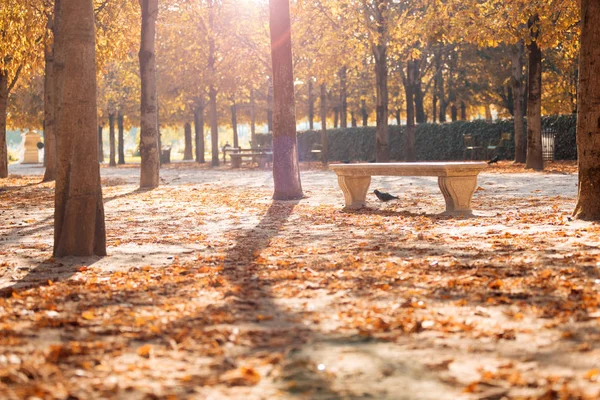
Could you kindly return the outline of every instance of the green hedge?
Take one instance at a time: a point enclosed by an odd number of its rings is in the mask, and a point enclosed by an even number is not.
[[[416,127],[415,138],[415,150],[417,160],[428,161],[463,160],[464,150],[462,138],[464,134],[472,134],[476,144],[486,147],[490,140],[499,138],[502,132],[513,132],[513,138],[505,155],[509,159],[514,157],[514,126],[512,120],[503,120],[492,122],[480,120],[438,124],[421,124]],[[359,128],[327,129],[329,161],[367,161],[375,159],[375,127],[357,127]],[[576,125],[576,115],[571,115],[544,117],[542,123],[543,128],[553,128],[557,130],[555,141],[555,160],[576,160],[577,156],[575,135]],[[390,156],[392,160],[404,160],[404,142],[405,126],[390,125],[389,129],[390,141]],[[309,160],[311,156],[310,150],[321,141],[320,131],[304,131],[298,133],[299,150],[300,160]],[[270,142],[270,135],[261,135],[260,142]]]

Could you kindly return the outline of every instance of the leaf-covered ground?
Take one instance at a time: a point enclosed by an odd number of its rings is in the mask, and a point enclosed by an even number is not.
[[[139,192],[137,167],[102,168],[109,256],[104,258],[52,260],[53,184],[39,184],[42,168],[11,166],[11,178],[0,181],[0,399],[48,398],[183,399],[591,399],[600,398],[600,226],[569,218],[575,204],[577,178],[574,164],[552,164],[545,173],[532,173],[506,162],[481,173],[473,202],[474,218],[455,218],[442,215],[444,203],[435,178],[378,177],[370,185],[400,196],[398,201],[382,204],[370,193],[368,210],[343,212],[343,198],[334,174],[315,165],[303,166],[304,200],[272,202],[272,175],[266,170],[199,167],[193,164],[174,164],[163,170],[160,189]]]

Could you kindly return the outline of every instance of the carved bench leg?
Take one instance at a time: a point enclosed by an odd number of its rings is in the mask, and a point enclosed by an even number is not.
[[[371,176],[363,176],[359,177],[349,176],[338,176],[338,183],[344,194],[346,208],[353,209],[361,208],[366,206],[366,196],[371,180]]]
[[[472,214],[471,203],[472,196],[477,186],[477,176],[460,176],[458,177],[438,177],[438,184],[444,196],[446,204],[446,213]]]
[[[232,168],[241,168],[241,157],[232,157],[231,160],[231,164]]]

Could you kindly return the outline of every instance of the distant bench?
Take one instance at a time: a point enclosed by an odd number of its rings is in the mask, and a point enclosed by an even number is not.
[[[266,167],[272,160],[272,152],[253,152],[249,153],[234,153],[228,154],[231,160],[232,168],[241,168],[241,163],[243,158],[249,159],[253,162],[257,162],[259,167],[262,168]]]
[[[485,162],[421,162],[419,163],[369,163],[347,164],[332,164],[328,166],[337,174],[340,187],[344,193],[346,208],[352,209],[364,207],[366,203],[366,196],[371,180],[371,176],[437,176],[439,186],[446,202],[446,213],[453,214],[472,214],[471,203],[472,196],[477,186],[477,174],[488,166]]]

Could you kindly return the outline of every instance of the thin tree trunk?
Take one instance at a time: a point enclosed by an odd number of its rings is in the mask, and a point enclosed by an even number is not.
[[[401,124],[401,112],[398,108],[395,113],[395,117],[397,125],[400,126]]]
[[[388,162],[390,158],[389,153],[388,109],[388,87],[387,82],[388,76],[387,53],[387,44],[383,42],[374,46],[377,103],[376,106],[376,162]],[[385,33],[386,22],[384,18],[382,10],[378,10],[377,14],[378,30],[379,35],[383,37]]]
[[[205,163],[205,149],[204,126],[204,99],[201,97],[198,102],[194,109],[194,123],[196,151],[196,162],[201,163]]]
[[[118,138],[118,164],[123,165],[125,164],[124,143],[124,118],[123,114],[119,111],[117,116]]]
[[[528,96],[527,119],[527,152],[525,168],[540,171],[544,169],[542,153],[541,134],[541,107],[542,73],[542,53],[534,37],[532,42],[528,46],[529,51]],[[529,24],[531,26],[537,22],[537,16],[530,19]]]
[[[598,65],[600,65],[600,25],[598,21],[600,17],[600,3],[595,0],[581,0],[581,18],[582,24],[579,69],[579,81],[577,125],[578,175],[579,182],[577,203],[574,212],[574,216],[579,219],[590,220],[600,220],[600,142],[598,138],[600,134],[600,109],[598,105],[600,101],[600,77],[598,73]]]
[[[515,156],[514,163],[525,163],[527,151],[526,138],[524,127],[523,93],[523,70],[522,59],[524,48],[523,40],[521,41],[512,48],[512,82],[513,94],[514,126]]]
[[[339,71],[340,85],[340,128],[347,128],[347,69],[344,65]]]
[[[357,122],[356,115],[355,111],[351,111],[350,113],[351,117],[351,125],[353,128],[357,127]]]
[[[251,138],[251,142],[252,146],[250,147],[255,147],[257,146],[256,137],[256,106],[255,102],[254,89],[252,89],[250,93],[250,120]]]
[[[421,60],[415,60],[414,65],[414,81],[413,83],[414,87],[413,92],[415,107],[415,115],[416,123],[423,123],[427,122],[427,119],[424,107],[424,102],[422,88],[421,73],[420,68]]]
[[[322,164],[327,166],[328,160],[328,151],[327,128],[327,93],[325,84],[322,84],[320,88],[320,105],[321,127],[321,150]]]
[[[183,159],[187,161],[189,160],[193,160],[192,130],[191,125],[190,123],[185,123],[184,128],[184,157]]]
[[[415,160],[414,144],[415,138],[415,117],[413,85],[415,70],[415,61],[409,60],[407,63],[407,73],[406,80],[404,85],[405,89],[406,105],[406,130],[404,146],[405,150],[405,161],[410,162],[414,162]]]
[[[109,167],[116,167],[116,152],[115,129],[115,117],[114,112],[110,112],[109,115]]]
[[[313,82],[312,78],[309,78],[308,83],[308,115],[309,129],[312,130],[314,129],[314,103],[313,86]]]
[[[94,8],[91,0],[77,2],[60,0],[55,1],[55,13],[58,21],[55,38],[55,81],[57,109],[56,116],[57,173],[55,190],[54,257],[74,256],[106,255],[106,236],[102,195],[98,159],[93,156],[98,154],[96,132],[97,120],[96,97],[96,74]]]
[[[436,76],[434,85],[437,86],[437,90],[439,101],[439,122],[442,123],[447,121],[446,115],[447,111],[447,104],[445,96],[445,92],[444,79],[442,65],[442,58],[441,53],[438,60],[438,69],[440,70]]]
[[[98,149],[98,155],[99,163],[103,163],[104,161],[103,137],[103,127],[102,125],[98,125],[97,131]]]
[[[55,110],[56,106],[55,102],[54,83],[54,63],[53,44],[48,36],[53,29],[53,17],[49,17],[45,40],[45,65],[44,88],[44,153],[45,171],[43,179],[44,182],[53,181],[56,179],[56,149],[55,126]]]
[[[335,107],[333,108],[334,116],[334,121],[333,126],[334,128],[338,128],[339,126],[339,107]]]
[[[434,92],[432,100],[432,113],[433,121],[431,122],[436,123],[437,121],[437,106],[438,100],[437,95],[435,91],[436,90],[434,87]]]
[[[233,101],[233,103],[231,107],[232,127],[233,131],[233,147],[238,148],[239,146],[239,142],[237,124],[237,109],[235,101]]]
[[[274,102],[273,95],[273,78],[269,77],[268,83],[267,98],[267,121],[268,133],[272,133],[273,131],[273,100]]]
[[[140,0],[142,13],[141,40],[139,56],[140,64],[141,88],[141,122],[140,143],[141,165],[140,188],[154,188],[159,186],[160,156],[158,118],[156,75],[155,42],[156,32],[156,23],[158,12],[158,0]]]
[[[273,156],[274,200],[282,200],[299,199],[303,197],[298,160],[298,149],[296,129],[294,90],[294,82],[292,58],[291,26],[289,10],[289,0],[269,0],[270,16],[271,55],[272,59],[274,104],[273,127]]]
[[[368,113],[366,105],[366,100],[362,99],[361,102],[361,108],[362,122],[362,126],[364,127],[368,126]]]
[[[8,103],[8,75],[6,71],[0,69],[0,178],[8,178],[8,156],[6,130],[7,109]]]
[[[210,114],[211,136],[211,166],[218,166],[219,164],[218,130],[217,107],[217,91],[215,87],[211,86],[209,90],[209,102]]]
[[[465,102],[461,100],[460,105],[460,120],[465,121],[467,120],[466,106]],[[486,110],[489,110],[489,105],[486,105]],[[490,113],[490,122],[491,120],[491,111]]]

